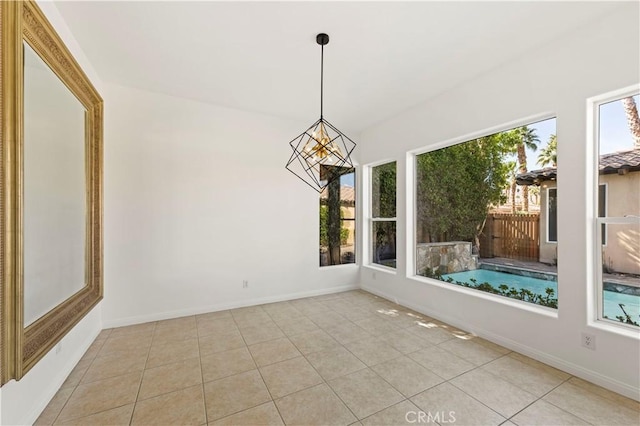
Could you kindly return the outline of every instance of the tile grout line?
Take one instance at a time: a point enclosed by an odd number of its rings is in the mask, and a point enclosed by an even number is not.
[[[198,326],[198,317],[199,316],[195,315],[196,329],[196,341],[198,348],[198,360],[200,371],[203,402],[204,410],[205,424],[208,424],[207,401],[206,395],[205,388],[204,374],[202,364],[202,356],[200,348],[200,332]]]
[[[146,356],[144,365],[138,388],[134,402],[134,406],[132,410],[129,422],[129,425],[131,425],[133,421],[133,417],[138,404],[138,400],[144,377],[151,350],[155,336],[156,331],[158,323],[159,322],[155,321],[153,327],[151,334],[152,338],[151,337],[151,342],[147,351],[147,356]]]
[[[284,419],[270,391],[254,357],[246,342],[245,338],[240,329],[237,322],[235,317],[231,311],[231,315],[235,325],[239,332],[247,350],[251,357],[259,374],[264,386],[268,393],[270,398],[278,413],[283,424],[285,424]],[[247,408],[236,413],[230,414],[231,415],[237,414],[256,407],[263,404],[259,404],[252,407]],[[268,311],[266,314],[269,316]]]

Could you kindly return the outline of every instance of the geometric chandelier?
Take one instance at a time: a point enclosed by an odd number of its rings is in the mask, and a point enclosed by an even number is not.
[[[293,152],[287,164],[286,168],[320,193],[329,183],[338,178],[343,174],[351,172],[354,166],[350,156],[354,149],[356,144],[323,117],[323,53],[324,45],[328,44],[330,37],[326,34],[322,33],[317,35],[316,40],[321,47],[320,118],[302,133],[290,142]]]

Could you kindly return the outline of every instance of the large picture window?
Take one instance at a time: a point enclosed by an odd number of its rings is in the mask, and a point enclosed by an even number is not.
[[[597,284],[598,318],[625,326],[636,327],[640,326],[640,119],[638,115],[638,105],[639,97],[637,91],[600,101],[594,104],[597,142],[597,168],[598,172],[597,187],[593,189],[597,197],[596,210],[595,242],[597,262]]]
[[[392,162],[376,166],[371,168],[371,216],[370,220],[371,238],[371,263],[380,265],[392,268],[396,268],[396,162]]]
[[[421,154],[415,156],[416,191],[415,198],[416,229],[415,266],[417,275],[557,309],[557,189],[556,120],[553,118]]]
[[[356,214],[355,169],[350,168],[341,171],[341,176],[330,183],[320,194],[320,266],[325,266],[355,263],[356,243],[355,226]]]

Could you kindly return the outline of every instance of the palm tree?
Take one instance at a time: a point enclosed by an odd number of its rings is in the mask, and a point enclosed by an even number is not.
[[[515,161],[508,161],[505,165],[507,171],[507,175],[508,187],[510,191],[511,197],[512,214],[516,214],[516,193],[517,185],[516,181],[517,171],[517,165]]]
[[[640,149],[640,119],[637,107],[633,97],[630,96],[622,99],[623,104],[627,118],[631,134],[634,140],[634,149]]]
[[[555,134],[552,134],[547,145],[540,153],[538,157],[537,162],[542,168],[551,163],[552,167],[557,167],[557,139]]]
[[[540,141],[534,129],[528,128],[528,126],[524,126],[516,129],[519,140],[516,148],[519,167],[519,173],[525,173],[528,171],[527,166],[527,162],[526,147],[534,151]],[[528,186],[523,186],[523,210],[527,213],[529,209],[528,194]]]

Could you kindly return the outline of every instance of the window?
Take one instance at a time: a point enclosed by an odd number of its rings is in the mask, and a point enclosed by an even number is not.
[[[396,162],[392,162],[376,166],[371,168],[371,217],[370,221],[371,227],[371,263],[381,265],[392,268],[396,268]]]
[[[548,213],[547,219],[548,223],[548,235],[547,242],[557,242],[557,188],[549,188],[548,191],[548,207],[547,205]]]
[[[595,223],[596,272],[597,282],[596,294],[598,319],[636,329],[640,324],[640,121],[638,114],[638,106],[639,96],[636,88],[635,92],[619,92],[615,95],[602,98],[594,103],[597,153],[597,186],[595,192],[598,202],[594,203]]]
[[[555,271],[557,260],[557,190],[556,119],[545,120],[416,155],[415,160],[415,222],[416,226],[415,271],[417,275],[557,309],[557,275]]]
[[[338,171],[342,175],[330,183],[323,191],[320,196],[320,266],[325,266],[355,263],[355,246],[356,242],[355,229],[355,170],[351,168]]]

